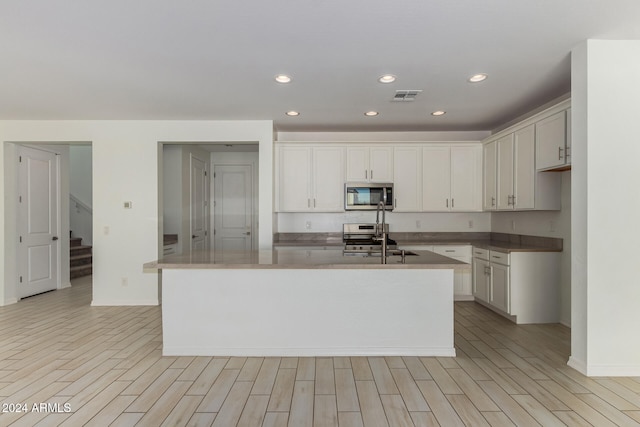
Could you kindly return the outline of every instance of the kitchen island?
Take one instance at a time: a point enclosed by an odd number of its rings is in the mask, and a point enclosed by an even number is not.
[[[344,356],[377,355],[455,356],[453,333],[453,269],[469,269],[468,265],[428,251],[418,251],[415,256],[407,256],[405,264],[400,263],[400,256],[390,256],[387,264],[380,264],[380,257],[343,256],[341,250],[325,250],[321,251],[286,249],[237,253],[233,252],[201,252],[188,256],[172,256],[144,265],[146,269],[162,270],[162,289],[163,355],[215,356]]]

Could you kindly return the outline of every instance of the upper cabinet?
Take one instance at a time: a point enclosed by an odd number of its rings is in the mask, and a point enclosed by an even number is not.
[[[346,147],[346,182],[393,182],[393,148],[390,146],[372,146],[350,145]]]
[[[560,196],[561,175],[553,172],[543,172],[550,170],[562,170],[570,168],[567,153],[570,147],[566,146],[566,141],[570,141],[570,100],[567,100],[491,136],[483,142],[483,210],[561,210]],[[560,152],[562,159],[558,160]]]
[[[422,184],[422,211],[446,212],[451,211],[482,211],[482,148],[478,145],[469,145],[461,146],[449,145],[447,146],[424,146],[422,154],[423,173]]]
[[[537,170],[543,170],[556,169],[570,165],[570,134],[567,133],[570,128],[570,110],[568,111],[561,111],[539,121],[535,124],[536,130],[536,166]]]
[[[276,188],[277,196],[277,211],[284,212],[340,212],[344,210],[344,147],[336,146],[279,145],[277,149],[277,168],[278,184]]]
[[[394,187],[394,210],[397,212],[418,212],[422,210],[421,194],[422,188],[422,146],[399,146],[394,148],[394,175],[393,179]]]

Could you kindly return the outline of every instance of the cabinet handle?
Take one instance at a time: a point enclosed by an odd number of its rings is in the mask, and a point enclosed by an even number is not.
[[[368,170],[365,170],[365,180],[369,179],[368,178]]]
[[[446,206],[448,209],[449,205],[449,201],[450,200],[446,199]]]
[[[370,179],[373,180],[373,170],[371,170],[370,173]]]
[[[394,208],[397,208],[397,198],[394,198]]]
[[[455,250],[445,250],[445,252],[452,253],[450,252],[455,252]]]
[[[508,206],[511,205],[511,197],[513,196],[509,195],[508,198],[508,202],[507,204]]]
[[[565,150],[565,158],[571,157],[570,148],[571,147],[566,147]]]
[[[313,202],[313,206],[315,209],[316,205],[316,200],[314,197]]]
[[[558,160],[562,160],[563,158],[563,154],[562,156],[563,149],[562,147],[558,147]]]
[[[491,197],[491,204],[492,208],[494,205],[495,207],[496,201],[495,197]]]
[[[515,195],[512,195],[512,205],[515,206],[516,202],[515,203],[516,197]]]
[[[308,208],[310,208],[310,200],[308,197]]]
[[[454,198],[452,198],[451,201],[451,207],[454,208]]]

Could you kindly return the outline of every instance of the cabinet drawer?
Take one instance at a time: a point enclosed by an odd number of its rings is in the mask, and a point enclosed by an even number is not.
[[[473,257],[481,259],[488,260],[489,258],[489,250],[481,248],[475,247],[473,249]]]
[[[509,266],[509,255],[510,254],[501,252],[493,251],[494,250],[490,251],[490,258],[489,258],[492,263],[496,263]]]
[[[432,251],[438,254],[450,257],[468,257],[472,255],[471,245],[443,245],[441,246],[434,246]]]

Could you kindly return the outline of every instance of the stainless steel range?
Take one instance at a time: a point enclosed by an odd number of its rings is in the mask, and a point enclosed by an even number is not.
[[[356,224],[351,223],[347,224],[343,224],[343,240],[345,244],[343,255],[378,256],[382,253],[381,242],[374,239],[377,235],[376,230],[376,224]],[[397,243],[387,237],[387,249],[392,250],[397,249]],[[388,237],[389,225],[384,223],[384,231]]]

